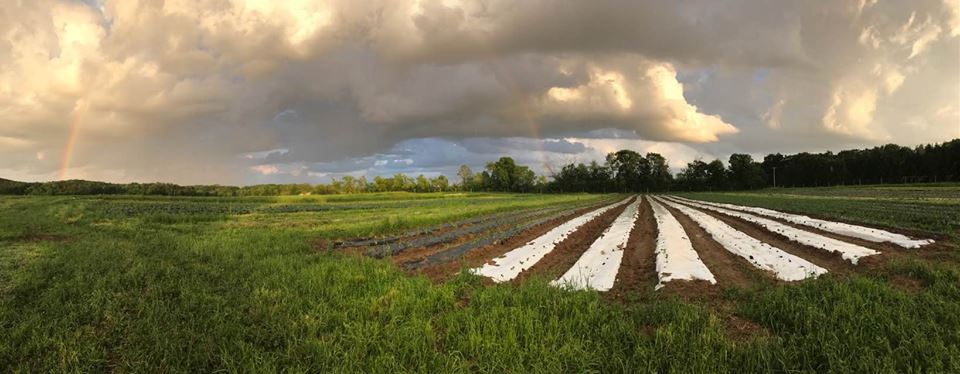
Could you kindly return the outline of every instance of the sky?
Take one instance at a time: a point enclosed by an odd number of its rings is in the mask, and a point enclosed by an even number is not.
[[[507,155],[545,175],[571,162],[603,161],[604,154],[621,149],[664,154],[675,170],[696,159],[725,159],[732,153],[815,152],[892,143],[912,145],[960,138],[960,0],[859,1],[509,0],[285,0],[0,0],[0,178],[33,181],[79,179],[197,184],[328,183],[331,177],[391,175],[395,173],[454,176],[461,163],[480,171],[485,163]]]

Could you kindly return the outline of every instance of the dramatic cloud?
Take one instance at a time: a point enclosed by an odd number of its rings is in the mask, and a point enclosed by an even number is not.
[[[320,182],[333,175],[380,175],[400,172],[451,175],[459,163],[477,168],[501,155],[510,155],[544,173],[566,162],[598,160],[617,146],[664,153],[676,167],[697,157],[723,157],[733,152],[809,151],[892,142],[910,144],[960,138],[960,11],[956,0],[763,2],[739,1],[392,0],[388,1],[142,0],[7,0],[0,3],[0,176],[32,180],[75,178],[201,183]]]

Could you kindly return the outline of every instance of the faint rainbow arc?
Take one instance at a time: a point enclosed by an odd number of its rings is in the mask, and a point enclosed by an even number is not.
[[[87,110],[88,105],[86,100],[82,99],[77,101],[71,115],[68,125],[68,135],[63,149],[59,173],[58,180],[65,180],[70,164],[75,146],[78,136],[79,129],[83,116]]]
[[[528,130],[531,138],[536,139],[537,155],[543,168],[547,171],[552,174],[553,170],[546,157],[543,141],[541,125],[536,119],[536,114],[533,109],[531,101],[536,99],[530,98],[528,93],[521,89],[517,81],[511,73],[505,69],[499,64],[494,64],[492,70],[498,81],[504,84],[510,93],[510,96],[518,105],[521,120]]]

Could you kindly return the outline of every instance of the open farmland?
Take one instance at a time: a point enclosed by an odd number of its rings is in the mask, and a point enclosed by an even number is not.
[[[755,206],[846,221],[859,222],[907,230],[920,230],[955,236],[960,230],[960,184],[934,184],[932,185],[881,185],[811,188],[771,189],[759,191],[719,193],[693,193],[680,195],[701,200]]]
[[[141,371],[160,368],[169,371],[259,370],[330,371],[701,371],[956,371],[960,369],[960,261],[957,251],[955,199],[915,199],[897,194],[842,199],[793,189],[767,192],[660,195],[408,194],[402,193],[266,198],[0,197],[0,325],[6,338],[0,344],[0,367],[28,370]],[[891,214],[875,213],[877,206],[890,208]]]

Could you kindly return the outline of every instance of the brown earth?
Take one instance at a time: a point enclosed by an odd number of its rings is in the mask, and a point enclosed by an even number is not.
[[[776,210],[785,213],[805,216],[826,221],[838,222],[870,228],[888,231],[905,235],[914,239],[933,239],[939,241],[946,240],[950,238],[946,235],[927,232],[921,230],[907,229],[875,224],[835,217],[812,213],[806,213],[784,210]],[[800,225],[800,227],[809,227]],[[898,248],[903,248],[898,246]]]
[[[392,262],[397,265],[409,262],[421,260],[426,257],[442,250],[448,247],[462,244],[471,241],[487,232],[497,230],[494,227],[493,230],[489,230],[472,234],[467,234],[460,236],[455,240],[430,246],[406,249],[396,254],[386,257]]]
[[[342,253],[357,255],[370,255],[382,250],[386,251],[389,246],[398,242],[406,242],[422,240],[458,231],[468,230],[477,225],[487,224],[490,220],[507,220],[525,217],[532,219],[561,211],[562,210],[540,207],[519,210],[505,213],[496,213],[481,217],[476,217],[436,227],[428,230],[411,230],[396,236],[379,238],[385,243],[374,245],[348,245],[351,241],[376,239],[370,237],[366,238],[354,239],[350,241],[334,240],[318,240],[314,245],[314,250],[335,250]],[[413,247],[402,249],[396,254],[387,254],[381,257],[392,257],[395,264],[411,261],[431,254],[448,246],[461,244],[505,225],[505,224],[477,233],[466,233],[452,241],[421,247]],[[575,209],[574,205],[567,209]],[[597,206],[600,204],[593,204],[589,206]]]
[[[889,242],[874,242],[829,232],[816,228],[783,221],[778,219],[771,218],[772,220],[780,222],[792,227],[804,230],[835,239],[873,249],[882,252],[878,255],[865,257],[860,260],[855,268],[865,272],[880,269],[891,260],[913,258],[939,262],[949,261],[956,262],[956,255],[957,248],[950,244],[948,238],[931,234],[923,235],[916,235],[914,232],[881,228],[888,231],[907,235],[913,238],[925,238],[934,239],[935,243],[916,248],[905,248]],[[871,226],[863,226],[867,227],[878,228]],[[850,223],[859,225],[859,223]]]
[[[580,209],[524,231],[517,235],[493,244],[471,250],[459,261],[452,261],[442,264],[428,265],[413,272],[417,274],[423,274],[435,281],[443,281],[449,279],[463,267],[478,267],[491,260],[527,243],[552,229],[569,220],[598,208],[596,205]]]
[[[615,300],[624,300],[631,296],[638,296],[652,292],[658,281],[656,271],[656,256],[655,252],[657,233],[657,228],[652,209],[649,202],[649,197],[645,197],[640,206],[638,216],[628,241],[614,286],[603,295],[606,299]]]
[[[756,268],[746,260],[726,250],[705,231],[688,217],[675,208],[663,204],[679,222],[692,242],[693,247],[707,267],[714,274],[719,287],[735,287],[746,288],[755,283],[766,283],[771,284],[780,282],[769,273]]]
[[[684,204],[691,208],[695,209],[720,220],[733,228],[765,243],[780,249],[788,253],[802,258],[835,274],[847,274],[853,270],[854,265],[843,259],[839,253],[826,251],[818,248],[804,245],[794,242],[779,234],[768,230],[757,224],[734,217],[708,210],[699,208]]]
[[[898,233],[915,238],[927,238],[936,240],[935,243],[917,248],[904,248],[888,242],[874,242],[829,232],[813,227],[802,225],[771,217],[763,217],[795,228],[879,251],[880,254],[861,258],[857,265],[853,265],[834,254],[815,248],[806,248],[808,252],[803,252],[804,246],[783,239],[787,244],[779,244],[761,238],[753,232],[740,226],[730,225],[752,236],[776,246],[826,268],[835,274],[841,276],[856,274],[881,277],[892,286],[910,293],[922,291],[925,287],[922,281],[907,275],[896,274],[887,266],[891,261],[908,260],[917,260],[933,263],[960,263],[956,246],[945,236],[914,230],[906,230],[867,224],[828,217],[804,214],[808,216],[828,221],[841,222]],[[746,226],[751,226],[761,234],[781,238],[778,234],[772,233],[754,224],[718,213],[706,212],[725,221],[729,224],[733,221],[739,222]],[[833,266],[823,261],[833,261]],[[800,248],[798,252],[791,251]]]
[[[551,280],[558,278],[575,264],[580,257],[588,248],[634,200],[614,208],[593,219],[579,228],[558,244],[546,255],[535,264],[514,278],[513,283],[520,283],[533,276],[540,276]]]

